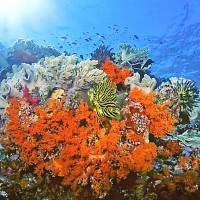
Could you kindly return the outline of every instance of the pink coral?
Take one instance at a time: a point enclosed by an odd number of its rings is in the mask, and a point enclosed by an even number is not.
[[[31,94],[30,96],[29,91],[26,85],[23,85],[22,90],[23,96],[27,102],[28,102],[33,106],[37,106],[39,104],[40,98],[38,97],[31,97]]]

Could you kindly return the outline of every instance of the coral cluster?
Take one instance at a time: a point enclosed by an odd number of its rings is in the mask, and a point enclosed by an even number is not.
[[[119,64],[123,66],[124,65],[125,65],[131,68],[136,70],[143,71],[148,70],[153,62],[150,58],[149,60],[149,52],[148,48],[133,48],[131,45],[127,44],[121,44],[119,48],[120,50],[120,52],[115,55],[115,61]]]
[[[24,109],[19,101],[15,98],[10,100],[10,105],[7,112],[9,119],[6,129],[12,142],[19,146],[20,154],[20,158],[28,164],[35,166],[35,173],[39,175],[43,173],[47,170],[51,171],[54,175],[64,177],[63,183],[75,189],[79,186],[84,186],[90,184],[98,196],[106,195],[112,184],[112,179],[120,180],[126,178],[131,171],[149,171],[152,167],[152,163],[156,155],[156,145],[153,143],[134,144],[134,132],[126,131],[126,121],[110,121],[109,127],[103,126],[98,122],[98,117],[96,112],[91,111],[85,103],[81,102],[79,106],[76,110],[68,109],[64,109],[62,101],[52,100],[46,105],[42,107],[39,106],[31,109],[29,113],[23,113]]]
[[[1,81],[7,77],[13,76],[12,75],[12,66],[18,66],[22,64],[23,63],[31,64],[37,62],[42,58],[46,57],[47,56],[59,56],[61,53],[57,50],[56,49],[49,46],[47,47],[36,44],[33,40],[30,40],[18,39],[12,46],[7,49],[5,48],[1,49],[0,56],[0,81]]]
[[[156,191],[157,197],[165,200],[177,198],[177,193],[181,194],[180,195],[180,199],[191,199],[199,197],[199,183],[200,185],[199,172],[200,161],[195,153],[196,149],[194,150],[184,148],[180,145],[178,141],[171,141],[169,140],[158,147],[158,155],[155,164],[155,170],[150,174],[152,183],[151,189],[152,193]]]
[[[132,111],[134,115],[139,113],[140,118],[132,116],[131,115],[130,121],[140,120],[140,125],[141,127],[143,123],[147,124],[144,126],[148,127],[148,129],[144,128],[145,132],[153,134],[156,137],[162,137],[166,135],[166,133],[174,131],[174,124],[176,123],[176,119],[172,116],[168,109],[168,106],[165,104],[159,104],[155,103],[156,96],[153,92],[146,94],[143,90],[136,88],[135,88],[130,91],[129,96],[129,100],[131,101],[128,105],[129,109],[133,109]]]
[[[59,56],[60,54],[56,49],[49,46],[49,47],[40,46],[36,44],[33,40],[26,40],[20,39],[16,41],[13,46],[8,49],[8,54],[7,58],[8,62],[10,65],[17,64],[26,63],[30,64],[34,63],[47,56]]]
[[[107,59],[106,58],[105,63],[104,62],[101,69],[105,72],[111,81],[116,84],[122,84],[123,86],[125,79],[126,81],[126,78],[131,76],[132,75],[132,71],[125,67],[121,68],[119,67],[115,64],[109,59]]]
[[[130,106],[128,112],[124,112],[124,120],[116,121],[104,121],[101,125],[98,115],[102,116],[100,111],[110,114],[114,111],[107,113],[106,111],[113,104],[115,109],[116,104],[111,103],[105,99],[102,110],[91,111],[86,103],[81,102],[77,109],[64,108],[63,101],[52,99],[46,105],[33,107],[31,104],[27,107],[23,107],[26,103],[21,104],[22,100],[14,98],[10,100],[10,105],[7,110],[7,114],[9,118],[9,122],[7,123],[6,130],[11,141],[19,147],[20,153],[20,158],[28,164],[34,166],[36,174],[40,175],[46,170],[52,172],[54,175],[63,177],[63,184],[69,186],[73,189],[81,188],[89,184],[96,194],[100,197],[104,197],[110,189],[112,185],[112,181],[118,181],[127,177],[130,172],[139,172],[152,170],[153,162],[156,156],[156,145],[149,141],[148,134],[153,134],[156,136],[161,137],[167,132],[172,130],[175,121],[168,111],[165,105],[156,105],[154,102],[154,95],[145,94],[142,90],[135,89],[129,93],[129,100],[136,103],[134,106]],[[107,92],[105,86],[112,87],[111,82],[106,80],[93,93],[94,98],[108,93],[111,101],[115,100],[111,97],[116,93],[114,88]],[[101,87],[101,93],[97,93]],[[161,120],[161,117],[166,120]]]
[[[22,97],[23,93],[21,88],[25,85],[29,91],[29,93],[35,96],[45,102],[55,88],[63,88],[65,91],[67,97],[66,101],[66,105],[77,104],[76,102],[82,94],[81,91],[86,91],[94,84],[96,84],[103,79],[107,75],[101,70],[96,68],[97,61],[92,61],[88,60],[77,63],[77,58],[75,55],[69,56],[61,55],[57,57],[46,57],[45,59],[41,59],[38,63],[35,63],[31,65],[27,64],[21,64],[20,69],[16,69],[12,77],[5,79],[1,82],[0,89],[0,97],[2,104],[1,104],[4,109],[7,105],[7,99],[11,96],[15,96]]]
[[[0,199],[2,190],[9,199],[54,199],[58,198],[63,199],[120,199],[124,200],[139,199],[167,199],[169,193],[169,199],[176,199],[176,192],[189,198],[198,199],[200,153],[199,148],[199,124],[198,117],[195,118],[193,113],[197,110],[199,94],[195,84],[190,80],[173,78],[166,82],[160,84],[159,80],[154,78],[147,72],[149,60],[147,48],[138,49],[125,45],[115,57],[119,56],[117,62],[106,56],[112,52],[108,47],[102,46],[92,55],[99,60],[85,60],[79,61],[76,55],[69,56],[65,55],[52,56],[41,58],[38,62],[30,64],[26,63],[12,67],[12,73],[0,83],[0,141],[2,149],[0,145]],[[32,49],[32,43],[27,43]]]

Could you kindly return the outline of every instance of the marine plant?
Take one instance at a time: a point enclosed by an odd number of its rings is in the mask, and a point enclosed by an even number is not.
[[[120,114],[120,111],[117,100],[116,86],[111,84],[113,83],[108,79],[104,79],[106,80],[101,81],[96,87],[89,90],[88,93],[89,98],[91,103],[94,108],[94,111],[101,117],[106,117],[115,119],[119,118]]]

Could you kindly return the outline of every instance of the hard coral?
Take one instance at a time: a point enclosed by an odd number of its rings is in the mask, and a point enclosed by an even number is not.
[[[147,93],[154,90],[155,86],[156,86],[157,82],[155,78],[152,78],[148,75],[146,73],[142,79],[140,75],[137,71],[133,76],[126,78],[125,82],[124,83],[125,85],[129,85],[131,89],[135,87],[138,87],[143,89]]]
[[[115,64],[109,59],[106,59],[104,64],[103,64],[101,69],[105,72],[111,81],[116,84],[124,84],[125,79],[128,77],[132,76],[132,71],[127,68],[124,67],[122,68],[119,67]]]
[[[59,88],[64,89],[65,93],[66,106],[70,106],[74,107],[78,106],[80,99],[84,98],[84,94],[89,88],[95,84],[99,83],[106,75],[102,70],[96,68],[97,61],[91,61],[89,60],[78,62],[76,55],[69,56],[65,56],[64,54],[57,57],[52,56],[50,57],[45,57],[45,59],[41,59],[38,63],[30,64],[32,65],[23,63],[19,68],[13,67],[13,72],[10,77],[4,80],[0,84],[0,102],[3,102],[0,106],[3,110],[7,105],[7,101],[8,97],[13,96],[18,97],[22,97],[22,86],[26,85],[31,96],[34,93],[38,93],[38,97],[40,98],[42,103],[45,103],[54,89]]]

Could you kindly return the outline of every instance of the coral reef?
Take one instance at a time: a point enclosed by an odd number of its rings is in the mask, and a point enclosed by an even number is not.
[[[101,46],[90,56],[98,60],[85,60],[79,61],[75,54],[68,56],[64,54],[54,56],[54,50],[43,49],[32,42],[26,42],[22,40],[15,44],[14,58],[16,54],[20,65],[12,65],[12,70],[0,83],[0,198],[7,199],[61,199],[82,200],[109,199],[134,200],[145,199],[176,199],[178,193],[181,199],[199,199],[200,136],[199,109],[199,93],[193,81],[180,78],[171,78],[168,82],[156,79],[147,74],[151,61],[148,55],[148,49],[144,48],[138,49],[127,45],[121,46],[120,52],[116,54],[116,62],[107,57],[112,54],[110,49],[106,46]],[[26,63],[20,64],[23,59]]]
[[[156,155],[156,147],[154,143],[144,143],[130,148],[132,135],[130,132],[123,131],[125,127],[125,121],[111,121],[108,128],[102,126],[98,121],[98,117],[95,112],[89,110],[88,106],[82,102],[76,110],[68,109],[64,109],[62,102],[51,100],[44,107],[35,107],[29,115],[22,113],[22,106],[19,99],[11,99],[9,108],[7,110],[9,121],[6,128],[10,140],[20,147],[20,158],[27,163],[35,166],[35,173],[39,175],[45,172],[44,170],[52,171],[55,175],[64,177],[63,184],[68,185],[73,188],[82,187],[90,183],[92,188],[99,197],[106,195],[112,184],[111,178],[118,180],[126,177],[131,171],[149,171],[152,167],[152,163]],[[23,114],[24,116],[22,121]]]
[[[10,77],[10,73],[13,71],[12,66],[13,65],[20,65],[23,63],[31,64],[37,62],[42,58],[46,57],[47,56],[58,56],[61,54],[56,49],[49,46],[47,47],[37,45],[33,40],[29,40],[19,39],[10,48],[6,49],[4,49],[2,54],[2,56],[0,52],[0,58],[2,58],[0,64],[0,82],[7,77]]]
[[[6,126],[7,137],[16,145],[19,147],[20,154],[20,158],[29,165],[34,166],[34,170],[37,175],[41,175],[46,171],[48,171],[56,176],[63,177],[63,184],[69,186],[74,190],[82,189],[89,184],[92,190],[99,198],[103,198],[111,188],[113,181],[119,181],[126,178],[132,172],[143,172],[150,171],[153,166],[153,161],[157,156],[155,143],[149,141],[148,135],[152,134],[158,137],[163,137],[167,132],[172,131],[175,121],[167,109],[166,105],[160,105],[154,103],[155,94],[147,94],[142,90],[135,88],[130,91],[129,98],[132,101],[125,110],[124,115],[124,120],[112,120],[99,122],[99,118],[97,114],[111,118],[116,118],[120,111],[116,104],[116,88],[112,84],[110,80],[105,79],[94,89],[89,90],[90,99],[96,107],[96,112],[90,110],[86,103],[81,102],[76,109],[68,108],[64,108],[64,102],[55,98],[50,99],[44,106],[34,106],[20,99],[14,98],[10,99],[10,105],[7,109],[7,113],[9,120]],[[104,103],[93,101],[102,97]]]
[[[81,98],[79,96],[83,94],[82,91],[87,91],[91,86],[96,84],[103,79],[107,75],[103,71],[96,68],[97,61],[92,61],[88,60],[78,63],[77,57],[75,55],[69,56],[62,55],[57,57],[48,57],[43,60],[39,63],[35,65],[36,70],[43,78],[47,83],[45,84],[52,88],[63,88],[66,93],[66,106],[77,106],[78,102],[75,101]]]
[[[21,67],[22,68],[18,70],[13,67],[13,72],[12,76],[5,79],[1,82],[0,89],[0,96],[4,98],[6,100],[10,97],[14,96],[18,97],[22,97],[23,95],[23,86],[26,86],[30,94],[35,96],[42,97],[42,95],[39,96],[38,92],[36,91],[40,91],[39,92],[43,90],[43,88],[47,88],[49,87],[47,83],[42,77],[43,76],[39,76],[37,71],[35,70],[34,66],[27,64],[22,64]]]
[[[199,160],[195,154],[191,149],[189,151],[184,148],[180,145],[178,141],[173,141],[169,140],[158,147],[158,154],[155,166],[155,170],[151,172],[150,176],[153,183],[150,190],[154,192],[158,195],[158,198],[164,199],[168,200],[169,199],[177,198],[177,194],[179,194],[181,199],[191,199],[199,197],[199,185],[200,181],[199,176]]]

